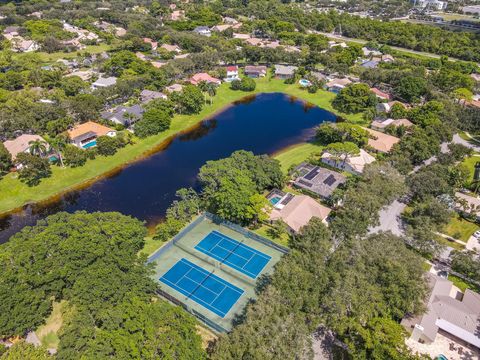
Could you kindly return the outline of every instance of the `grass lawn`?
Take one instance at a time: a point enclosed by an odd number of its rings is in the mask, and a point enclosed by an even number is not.
[[[276,243],[285,247],[288,247],[289,240],[289,236],[288,234],[284,234],[279,238],[274,238],[269,234],[268,229],[271,227],[268,225],[263,225],[258,229],[253,230],[253,232],[257,233],[257,234],[266,238]]]
[[[60,59],[73,59],[78,57],[78,53],[84,53],[86,52],[92,54],[96,54],[104,52],[110,50],[113,46],[105,43],[102,43],[98,45],[90,45],[85,48],[86,49],[71,52],[67,53],[68,52],[56,52],[52,53],[42,52],[36,52],[39,56],[42,62],[46,63],[50,63],[55,62]]]
[[[466,281],[458,277],[453,275],[448,275],[448,280],[452,281],[454,285],[460,289],[463,293],[466,289],[471,289],[471,290],[476,292],[480,292],[480,287],[477,285]]]
[[[453,241],[451,241],[443,237],[439,236],[436,237],[436,238],[438,242],[439,243],[445,246],[447,246],[459,251],[461,251],[465,249],[465,246],[457,242]]]
[[[145,238],[145,243],[143,249],[138,253],[140,254],[141,253],[145,254],[149,256],[151,255],[158,249],[166,243],[155,239],[153,239],[153,235]]]
[[[474,172],[475,168],[475,164],[478,162],[480,162],[480,154],[475,154],[470,157],[465,158],[462,162],[462,164],[466,166],[468,169],[470,174],[469,177],[469,182],[473,181]]]
[[[43,180],[38,186],[29,187],[18,180],[16,173],[7,174],[0,182],[0,214],[19,208],[28,203],[44,201],[55,196],[91,183],[106,174],[112,173],[127,164],[146,156],[161,147],[168,138],[191,127],[221,110],[233,102],[251,93],[230,90],[228,84],[222,84],[219,88],[212,104],[206,106],[199,114],[191,115],[176,115],[172,121],[170,129],[160,134],[143,139],[136,139],[135,144],[119,150],[115,155],[108,157],[99,156],[94,160],[88,161],[86,165],[78,168],[61,168],[56,166],[52,166],[52,177]],[[308,101],[327,110],[332,111],[331,101],[336,95],[320,89],[315,95],[301,89],[296,85],[285,85],[282,80],[262,78],[258,80],[255,93],[270,92],[282,92]],[[342,115],[351,122],[361,122],[361,113],[352,115]]]
[[[425,272],[429,272],[432,266],[431,264],[426,261],[422,263],[422,268],[423,268]]]
[[[66,301],[60,302],[54,302],[52,312],[46,320],[45,324],[40,327],[35,331],[40,340],[43,346],[50,348],[58,348],[59,343],[59,339],[57,335],[58,330],[61,328],[63,320],[62,317],[62,308],[66,305]]]
[[[313,154],[321,153],[322,146],[311,143],[302,143],[288,148],[281,151],[274,155],[275,158],[280,161],[283,172],[286,174],[292,165],[297,165],[306,160]]]
[[[454,238],[462,241],[467,242],[470,237],[475,231],[480,230],[480,226],[472,222],[466,220],[458,216],[454,216],[450,222],[446,226],[442,232]]]

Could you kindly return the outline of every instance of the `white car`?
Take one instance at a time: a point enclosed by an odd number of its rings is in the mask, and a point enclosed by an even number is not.
[[[480,230],[476,231],[475,231],[473,235],[475,238],[479,239],[480,237]]]

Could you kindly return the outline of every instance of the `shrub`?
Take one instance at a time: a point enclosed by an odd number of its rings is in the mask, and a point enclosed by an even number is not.
[[[64,151],[63,152],[63,159],[65,164],[71,167],[78,167],[82,166],[86,163],[87,159],[87,152],[89,151],[85,151],[73,145],[67,145]]]
[[[116,138],[108,136],[99,136],[97,139],[97,151],[99,155],[108,156],[114,155],[119,147],[119,142]]]
[[[149,136],[154,135],[166,130],[170,127],[171,121],[171,116],[166,112],[160,109],[153,108],[148,110],[143,114],[143,118],[136,123],[134,129],[136,135],[142,138]]]

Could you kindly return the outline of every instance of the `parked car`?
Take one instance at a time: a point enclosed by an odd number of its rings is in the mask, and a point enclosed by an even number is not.
[[[480,239],[480,230],[476,231],[475,231],[473,235],[474,237],[478,239],[479,237]]]

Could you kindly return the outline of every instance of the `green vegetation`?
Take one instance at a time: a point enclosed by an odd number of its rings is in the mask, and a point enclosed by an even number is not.
[[[63,301],[61,302],[54,302],[52,308],[50,316],[45,320],[45,324],[41,326],[35,331],[37,335],[41,341],[42,345],[47,348],[53,348],[57,349],[59,344],[58,332],[63,324],[63,320],[62,313],[64,308],[67,302]]]
[[[314,143],[302,143],[285,149],[274,155],[275,159],[276,159],[280,162],[282,170],[285,174],[292,166],[297,165],[304,161],[308,160],[312,155],[316,155],[321,153],[323,147]]]
[[[257,229],[253,229],[254,232],[276,243],[285,247],[289,247],[289,236],[287,233],[283,233],[280,237],[272,236],[272,226],[264,224]]]
[[[16,172],[9,174],[0,180],[0,213],[15,209],[27,203],[41,201],[87,183],[128,163],[147,155],[169,137],[196,124],[206,118],[244,96],[241,92],[230,90],[227,84],[222,84],[218,90],[213,103],[204,107],[200,113],[191,115],[175,115],[172,120],[170,129],[159,134],[143,139],[135,139],[134,144],[118,150],[115,155],[108,157],[99,157],[87,162],[84,166],[72,168],[51,167],[52,176],[44,179],[38,186],[32,188],[18,181]],[[295,85],[285,85],[282,81],[274,79],[259,79],[255,93],[270,92],[281,92],[304,99],[308,102],[334,112],[330,102],[336,95],[326,91],[320,91],[316,94],[311,94]],[[359,121],[359,116],[346,116],[353,121]]]
[[[63,359],[94,358],[135,358],[139,352],[151,353],[160,358],[204,359],[206,355],[201,346],[201,339],[196,330],[196,321],[179,307],[175,307],[155,297],[156,283],[151,277],[151,268],[145,264],[146,258],[136,256],[143,247],[146,230],[140,221],[117,213],[94,213],[78,212],[74,214],[57,213],[33,227],[22,230],[1,246],[0,266],[2,270],[2,281],[0,285],[0,333],[7,337],[20,336],[30,329],[43,325],[39,330],[43,334],[42,341],[56,346],[58,337],[58,356]]]
[[[444,233],[454,238],[462,241],[467,242],[470,237],[475,231],[480,230],[480,226],[474,223],[462,218],[458,216],[453,216],[447,225],[445,225],[443,232]]]
[[[452,281],[454,286],[458,287],[463,293],[466,289],[469,289],[478,293],[480,293],[480,286],[479,286],[475,284],[464,280],[454,275],[449,274],[451,275],[448,276],[448,280]]]

